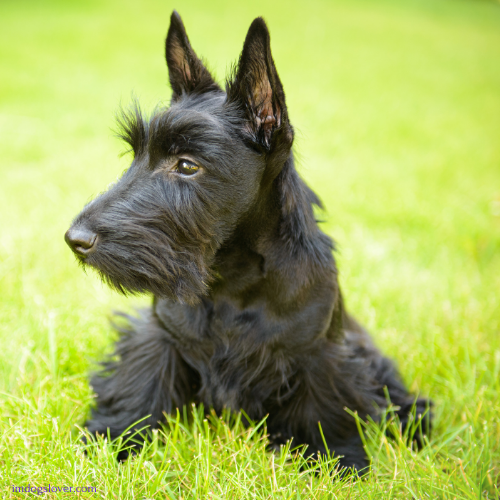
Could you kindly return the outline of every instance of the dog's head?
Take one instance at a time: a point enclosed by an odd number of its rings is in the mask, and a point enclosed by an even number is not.
[[[158,108],[150,119],[145,119],[137,105],[119,116],[120,134],[130,146],[134,156],[131,166],[117,182],[87,205],[77,217],[66,234],[66,240],[81,262],[97,270],[108,284],[122,292],[151,292],[158,296],[175,298],[187,303],[194,303],[207,292],[212,276],[212,264],[217,251],[231,236],[240,222],[254,210],[258,199],[276,180],[290,156],[293,139],[293,130],[289,122],[283,89],[271,54],[269,32],[262,18],[255,19],[248,31],[238,65],[223,91],[192,49],[180,16],[173,12],[166,42],[166,57],[173,94],[169,108]]]

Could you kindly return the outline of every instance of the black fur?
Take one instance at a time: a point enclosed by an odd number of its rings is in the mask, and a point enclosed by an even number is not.
[[[90,432],[117,436],[141,418],[150,415],[141,425],[158,426],[163,413],[196,401],[221,411],[224,407],[244,411],[255,421],[267,416],[268,433],[277,441],[293,438],[295,445],[308,444],[310,452],[326,451],[318,425],[320,421],[328,448],[341,456],[342,465],[360,469],[368,465],[354,419],[345,411],[345,407],[376,419],[380,408],[386,407],[385,386],[404,425],[415,399],[407,392],[391,362],[380,354],[363,328],[346,313],[339,288],[332,241],[317,227],[312,208],[321,202],[296,173],[292,148],[294,133],[287,110],[284,92],[271,54],[269,32],[262,18],[255,19],[248,32],[239,62],[223,92],[192,49],[179,15],[173,12],[166,42],[166,56],[173,93],[170,108],[158,108],[150,119],[145,119],[138,106],[119,116],[120,134],[132,148],[135,160],[117,183],[86,206],[75,220],[66,238],[83,264],[96,269],[107,283],[121,292],[151,292],[154,296],[152,309],[130,320],[116,347],[116,355],[92,381],[98,402],[87,425]],[[427,400],[416,399],[416,414],[426,413]],[[184,158],[200,170],[192,175],[186,174]]]

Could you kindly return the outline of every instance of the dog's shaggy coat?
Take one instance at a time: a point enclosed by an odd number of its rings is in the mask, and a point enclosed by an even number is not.
[[[326,451],[318,421],[329,449],[341,457],[342,466],[365,468],[366,459],[355,421],[344,408],[377,418],[377,408],[387,407],[386,388],[404,426],[413,405],[421,415],[429,404],[408,394],[391,362],[380,354],[363,328],[346,313],[338,283],[332,240],[318,229],[312,208],[321,202],[296,173],[292,148],[294,132],[290,122],[283,89],[271,55],[269,31],[261,18],[255,19],[248,32],[239,61],[223,92],[192,49],[179,14],[173,13],[166,43],[166,56],[173,93],[170,108],[158,108],[150,119],[144,119],[138,107],[120,116],[121,134],[134,152],[134,161],[120,180],[82,209],[65,238],[82,263],[96,269],[111,286],[123,292],[149,292],[154,295],[153,306],[138,318],[129,318],[116,347],[116,355],[92,381],[98,402],[87,425],[89,432],[117,436],[138,420],[150,416],[137,425],[156,427],[165,413],[197,401],[220,412],[224,407],[244,411],[253,421],[266,418],[270,439],[278,444],[293,437],[293,445],[308,444],[309,453]]]

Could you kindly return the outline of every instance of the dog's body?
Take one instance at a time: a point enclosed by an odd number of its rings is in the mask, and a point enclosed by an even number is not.
[[[220,411],[224,406],[236,411],[243,409],[253,421],[267,417],[269,436],[277,444],[293,437],[295,445],[308,444],[310,452],[326,450],[318,425],[320,421],[328,449],[341,456],[342,465],[363,468],[367,462],[354,419],[343,408],[357,411],[361,418],[377,414],[376,406],[386,407],[385,386],[404,424],[416,399],[408,394],[391,363],[379,353],[364,330],[345,311],[338,283],[332,241],[318,229],[312,206],[320,202],[297,174],[292,153],[293,131],[288,118],[284,92],[271,56],[268,29],[260,17],[250,27],[236,72],[224,91],[217,85],[191,48],[180,17],[174,12],[165,48],[173,93],[171,107],[159,110],[146,122],[138,111],[121,117],[122,134],[133,149],[135,158],[130,168],[116,184],[84,208],[65,237],[82,262],[95,268],[110,285],[122,291],[154,293],[153,307],[139,318],[131,318],[117,345],[117,358],[92,380],[98,403],[87,426],[90,432],[117,436],[144,416],[151,416],[138,425],[159,426],[163,413],[196,401]],[[416,400],[416,413],[423,413],[428,402]]]

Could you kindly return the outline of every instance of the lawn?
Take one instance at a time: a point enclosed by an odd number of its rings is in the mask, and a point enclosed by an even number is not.
[[[13,487],[90,487],[95,493],[47,493],[44,498],[189,499],[415,499],[434,498],[461,499],[500,498],[500,2],[483,0],[337,0],[228,2],[135,0],[1,1],[0,12],[0,498],[36,497],[35,493],[13,492]],[[116,108],[136,94],[146,109],[170,98],[162,45],[172,8],[181,12],[195,51],[207,58],[220,80],[238,56],[251,19],[262,14],[270,25],[273,52],[297,134],[296,148],[302,175],[325,202],[323,229],[337,240],[341,284],[349,310],[371,330],[379,346],[397,362],[410,388],[434,399],[435,430],[427,446],[417,454],[399,439],[388,440],[376,424],[361,426],[372,471],[362,480],[332,478],[333,461],[326,458],[311,469],[286,447],[277,455],[265,451],[265,426],[243,429],[238,416],[206,419],[201,409],[190,409],[172,418],[138,457],[118,465],[115,448],[100,442],[86,458],[80,443],[81,429],[93,400],[87,375],[110,349],[114,334],[107,322],[111,311],[149,303],[150,297],[123,298],[104,287],[93,273],[83,274],[62,237],[82,205],[116,179],[131,160],[112,131]]]

